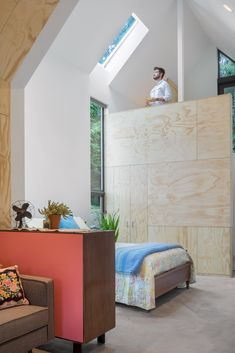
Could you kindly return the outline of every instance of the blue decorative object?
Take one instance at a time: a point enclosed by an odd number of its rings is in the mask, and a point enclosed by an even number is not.
[[[73,216],[69,216],[65,218],[61,217],[60,223],[59,225],[59,229],[80,229],[80,228],[74,219]]]

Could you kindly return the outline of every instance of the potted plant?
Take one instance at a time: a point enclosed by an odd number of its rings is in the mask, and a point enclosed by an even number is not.
[[[119,234],[119,223],[120,217],[121,216],[117,215],[117,212],[112,212],[114,213],[103,213],[100,218],[99,221],[100,229],[105,230],[114,230],[115,232],[115,241],[117,241]]]
[[[48,206],[41,209],[38,209],[39,213],[43,215],[49,220],[49,224],[51,229],[58,229],[61,217],[62,215],[65,219],[66,218],[71,215],[72,215],[72,211],[70,209],[66,204],[52,201],[50,200],[48,200]]]

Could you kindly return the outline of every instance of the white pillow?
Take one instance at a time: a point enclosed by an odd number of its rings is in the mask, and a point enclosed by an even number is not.
[[[77,224],[80,229],[90,230],[90,229],[81,217],[77,216],[76,218],[74,215],[73,219],[74,217],[74,220]]]
[[[36,228],[38,229],[43,228],[43,222],[44,218],[32,218],[31,220],[27,222],[28,227],[31,228]]]

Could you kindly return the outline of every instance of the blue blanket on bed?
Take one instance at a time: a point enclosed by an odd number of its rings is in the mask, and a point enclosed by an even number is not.
[[[157,243],[152,243],[132,244],[128,245],[124,244],[123,245],[116,243],[115,262],[115,266],[116,272],[126,274],[137,274],[143,261],[146,256],[156,252],[160,252],[175,248],[183,248],[179,244]]]

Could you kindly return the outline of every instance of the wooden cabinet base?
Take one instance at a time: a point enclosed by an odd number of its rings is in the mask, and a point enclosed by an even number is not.
[[[82,344],[78,342],[73,342],[73,353],[82,353]],[[103,334],[97,337],[97,343],[100,344],[105,344],[105,334]]]
[[[1,258],[1,262],[5,267],[17,263],[20,273],[24,273],[54,278],[55,322],[55,336],[64,339],[74,342],[74,352],[80,352],[80,345],[96,338],[100,344],[106,342],[104,333],[115,327],[115,240],[113,231],[97,231],[74,233],[76,232],[48,232],[0,231],[1,254],[5,254]]]

